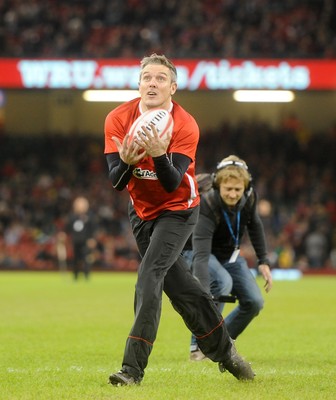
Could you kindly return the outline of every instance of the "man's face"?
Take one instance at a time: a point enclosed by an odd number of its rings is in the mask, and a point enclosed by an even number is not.
[[[163,65],[149,64],[142,71],[139,84],[139,90],[141,97],[141,104],[143,107],[144,111],[154,108],[158,108],[169,109],[171,102],[171,96],[176,92],[177,86],[176,82],[172,82],[169,68]]]
[[[236,205],[242,197],[245,189],[244,180],[242,179],[230,178],[225,181],[220,183],[219,190],[220,188],[220,194],[222,199],[227,206],[232,207]]]

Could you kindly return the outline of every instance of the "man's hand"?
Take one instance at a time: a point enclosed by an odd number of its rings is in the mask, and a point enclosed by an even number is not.
[[[123,162],[129,165],[134,165],[138,163],[145,155],[146,151],[142,148],[134,141],[133,141],[129,144],[128,145],[129,134],[127,134],[124,138],[123,142],[122,144],[118,138],[113,136],[112,139],[115,143],[117,147],[119,154],[120,157]]]
[[[166,153],[171,139],[172,133],[168,134],[163,138],[160,138],[154,125],[151,123],[151,132],[143,126],[142,128],[145,134],[141,134],[134,138],[134,142],[141,148],[145,150],[147,154],[152,157],[158,157]]]
[[[273,282],[272,281],[272,277],[270,269],[268,265],[266,264],[260,264],[258,268],[259,271],[263,277],[265,281],[264,287],[266,292],[268,292],[271,290]]]

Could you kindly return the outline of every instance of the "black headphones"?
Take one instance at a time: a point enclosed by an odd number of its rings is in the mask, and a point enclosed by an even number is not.
[[[215,183],[217,173],[221,170],[227,167],[232,166],[236,166],[240,168],[242,168],[248,172],[249,178],[249,182],[247,187],[245,190],[245,191],[249,191],[251,189],[252,185],[252,177],[247,166],[244,162],[233,160],[228,160],[226,161],[222,161],[217,164],[216,171],[213,175],[213,180]]]

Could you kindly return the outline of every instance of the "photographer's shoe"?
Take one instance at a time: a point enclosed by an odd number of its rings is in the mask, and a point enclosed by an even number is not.
[[[250,363],[246,362],[238,353],[235,347],[233,339],[231,339],[232,346],[230,352],[230,357],[227,359],[219,363],[219,368],[220,372],[228,371],[239,380],[254,380],[255,374],[252,369]]]
[[[203,354],[201,350],[197,350],[190,352],[190,361],[200,361],[207,360],[207,357]]]
[[[114,386],[122,386],[139,385],[141,381],[141,380],[135,378],[130,375],[126,372],[122,370],[118,372],[110,375],[109,379],[109,383],[113,385]]]

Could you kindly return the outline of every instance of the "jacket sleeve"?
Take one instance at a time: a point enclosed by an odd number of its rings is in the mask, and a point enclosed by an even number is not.
[[[216,220],[214,215],[203,198],[201,200],[201,210],[199,218],[194,230],[192,238],[193,256],[192,268],[195,276],[200,282],[205,290],[210,294],[210,282],[208,262],[212,249],[212,240],[216,227]]]
[[[256,254],[258,261],[258,265],[264,264],[271,265],[267,255],[267,246],[265,233],[263,224],[257,210],[257,196],[255,196],[253,207],[251,214],[250,220],[247,226],[248,231],[251,242]]]
[[[108,166],[108,176],[111,181],[114,188],[119,191],[123,190],[126,186],[131,178],[134,166],[126,164],[121,160],[118,152],[113,152],[115,153],[110,153],[106,154],[106,158]]]
[[[177,189],[181,182],[183,177],[189,166],[191,159],[183,154],[175,153],[165,154],[159,157],[153,158],[157,175],[158,178],[164,188],[166,192],[170,193]]]

